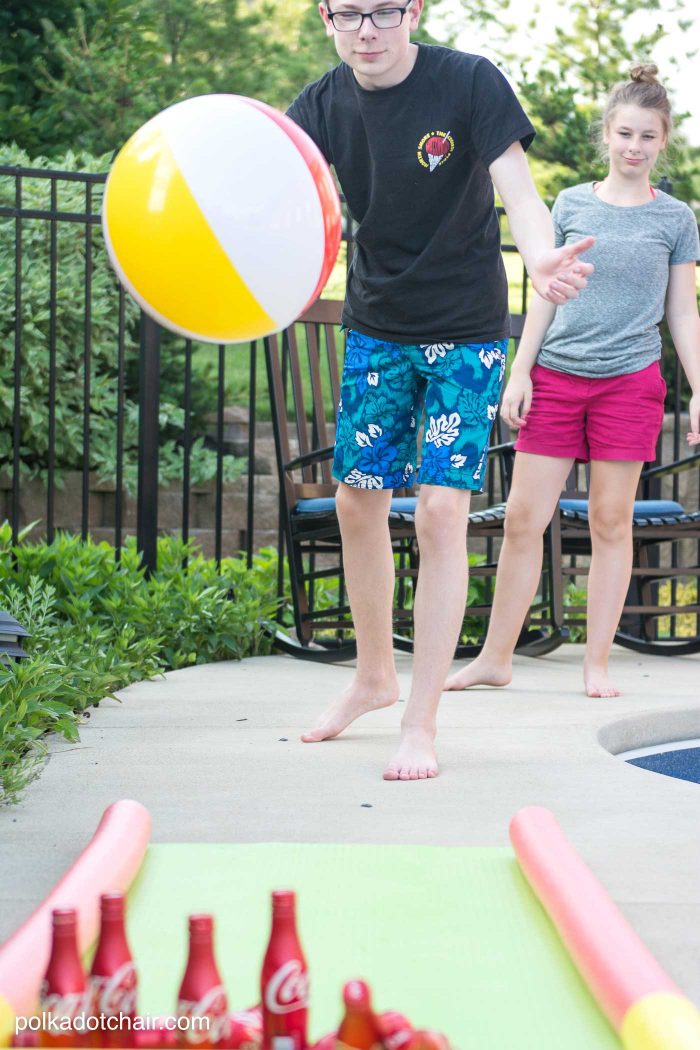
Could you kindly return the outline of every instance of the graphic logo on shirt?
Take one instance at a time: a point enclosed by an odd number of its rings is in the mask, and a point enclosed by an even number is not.
[[[449,131],[436,130],[426,133],[419,142],[417,152],[417,159],[422,166],[432,172],[449,159],[455,148],[454,140]]]

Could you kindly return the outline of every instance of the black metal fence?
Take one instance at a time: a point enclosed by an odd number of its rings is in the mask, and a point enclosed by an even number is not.
[[[166,337],[173,353],[173,338],[143,313],[135,323],[133,305],[111,274],[101,236],[100,211],[106,175],[30,168],[0,167],[0,237],[7,249],[0,262],[0,311],[5,320],[0,334],[4,364],[0,379],[12,388],[11,405],[5,395],[6,442],[0,452],[0,516],[9,519],[15,541],[30,518],[24,506],[30,481],[41,480],[43,506],[36,516],[42,520],[34,532],[52,542],[57,526],[57,496],[63,492],[66,470],[80,475],[80,485],[73,488],[73,499],[79,501],[79,531],[83,538],[96,528],[105,539],[105,523],[96,524],[93,509],[95,477],[94,451],[96,426],[113,428],[113,461],[107,472],[112,489],[110,538],[118,554],[126,533],[134,530],[125,507],[125,432],[129,407],[127,377],[137,374],[138,436],[136,516],[135,530],[145,566],[155,566],[157,536],[163,526],[159,512],[159,447],[161,443],[161,343]],[[215,457],[211,519],[214,557],[222,558],[224,526],[225,400],[227,364],[233,354],[247,357],[248,419],[246,513],[244,553],[252,561],[255,529],[255,475],[257,406],[262,370],[257,359],[263,345],[253,342],[246,345],[216,347],[215,419],[206,443]],[[178,530],[186,541],[191,535],[192,482],[191,457],[194,439],[192,404],[198,380],[192,359],[202,349],[188,340],[179,340],[183,370],[180,394],[182,421],[176,440],[181,452],[181,512]],[[57,414],[61,406],[60,384],[67,351],[72,362],[81,361],[73,379],[81,388],[80,406],[72,397],[73,415],[81,417],[81,446],[60,458],[57,440]],[[73,260],[70,309],[75,323],[71,334],[62,331],[63,231],[70,226],[80,241],[80,278],[77,282]],[[99,310],[102,339],[107,322],[112,348],[111,405],[105,404],[97,387],[104,379],[104,367],[96,371],[95,310]],[[105,318],[104,278],[99,305],[94,294],[96,275],[108,273],[111,287]],[[39,270],[44,275],[38,302],[27,294],[27,285]],[[352,253],[352,231],[345,221],[344,234],[348,264]],[[522,310],[526,307],[527,279],[523,271]],[[36,352],[28,352],[29,334]],[[61,200],[69,187],[69,203]],[[504,245],[504,251],[516,251],[513,245]],[[36,431],[46,431],[40,441]]]
[[[33,517],[41,519],[33,534],[53,539],[57,526],[57,502],[71,502],[82,538],[92,533],[111,540],[118,554],[126,533],[135,531],[146,568],[155,567],[157,536],[165,529],[179,532],[185,540],[193,536],[193,450],[202,430],[193,407],[201,391],[201,371],[192,366],[204,347],[166,333],[134,306],[111,273],[101,233],[100,210],[106,175],[0,166],[0,385],[0,490],[0,519],[10,519],[14,540]],[[230,447],[225,437],[227,373],[233,361],[239,373],[245,358],[248,431],[244,449],[237,452],[246,463],[245,523],[238,546],[252,562],[256,521],[256,430],[264,371],[259,362],[261,341],[209,349],[217,379],[207,388],[214,403],[207,438],[211,553],[220,561],[224,551],[226,470]],[[178,464],[177,476],[170,474],[170,489],[178,488],[179,519],[165,521],[159,502],[164,426],[171,436],[169,459]],[[677,457],[681,447],[682,379],[675,364],[673,453]],[[41,493],[41,509],[30,514],[29,488]],[[135,517],[127,503],[127,474],[136,493]],[[168,421],[164,424],[163,374],[168,371]],[[523,269],[520,310],[527,310],[528,281]],[[352,257],[352,231],[345,222],[346,261]],[[109,505],[109,514],[98,519],[94,505],[98,499]],[[516,252],[514,245],[505,243],[503,252]],[[139,432],[129,448],[127,436]],[[64,262],[70,254],[70,275]],[[65,481],[70,472],[73,488]]]
[[[56,498],[67,468],[81,474],[79,528],[84,539],[91,528],[92,443],[96,422],[113,426],[113,542],[118,553],[129,524],[125,521],[124,484],[126,380],[130,365],[138,367],[138,437],[136,534],[146,567],[154,567],[159,526],[159,459],[160,431],[161,329],[143,313],[138,320],[138,346],[128,335],[127,311],[135,309],[110,273],[113,340],[113,405],[96,408],[94,391],[95,363],[93,356],[94,307],[93,284],[96,269],[109,273],[100,227],[100,206],[106,175],[0,166],[0,227],[5,245],[12,239],[13,273],[9,276],[7,255],[0,279],[0,309],[5,319],[2,333],[3,379],[12,389],[11,406],[4,400],[10,440],[0,451],[0,477],[4,483],[4,516],[10,520],[14,541],[27,521],[22,498],[29,481],[40,477],[45,495],[42,531],[50,543],[56,529]],[[67,348],[73,361],[77,355],[74,341],[68,349],[61,334],[61,264],[58,237],[67,224],[80,228],[82,240],[82,267],[79,309],[82,315],[81,394],[82,446],[77,460],[58,463],[56,432],[59,370]],[[214,552],[219,561],[222,555],[222,503],[225,450],[223,432],[226,354],[231,351],[248,356],[250,430],[249,465],[254,463],[257,363],[258,345],[254,342],[246,347],[218,347],[215,434],[208,443],[215,453]],[[195,349],[191,341],[180,340],[185,345],[181,395],[182,425],[178,440],[182,451],[180,532],[186,541],[190,534],[192,423],[193,389],[197,382],[192,366]],[[26,352],[29,329],[36,335],[37,302],[28,303],[25,290],[28,279],[27,239],[37,241],[37,226],[43,249],[38,265],[46,271],[46,299],[41,341],[45,364],[45,391],[37,392],[37,375]],[[36,407],[41,404],[46,435],[40,452],[27,450],[26,429],[37,424]],[[247,555],[252,559],[254,500],[254,470],[248,470]],[[67,184],[79,187],[82,207],[62,207],[59,194]],[[30,198],[43,197],[40,207]],[[38,266],[35,251],[30,266]]]

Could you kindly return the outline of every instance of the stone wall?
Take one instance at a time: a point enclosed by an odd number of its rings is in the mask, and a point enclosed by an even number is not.
[[[277,546],[278,489],[271,423],[259,423],[256,428],[254,523],[254,547]],[[222,553],[231,556],[246,547],[248,475],[244,473],[232,483],[224,485],[222,500]],[[89,474],[88,527],[94,541],[115,542],[116,487],[113,482],[100,482],[94,472]],[[216,500],[214,480],[190,488],[189,533],[209,557],[214,555]],[[64,473],[54,495],[54,528],[76,534],[80,534],[83,478],[79,470]],[[42,481],[22,479],[20,490],[20,527],[37,522],[29,535],[37,540],[45,534],[47,515],[47,495]],[[158,521],[161,532],[180,533],[183,519],[183,496],[181,484],[173,484],[158,491]],[[230,408],[224,412],[224,450],[247,461],[248,423],[245,409]],[[122,524],[123,535],[136,535],[137,509],[136,496],[123,491]],[[10,518],[12,504],[12,483],[8,472],[0,473],[0,521]]]

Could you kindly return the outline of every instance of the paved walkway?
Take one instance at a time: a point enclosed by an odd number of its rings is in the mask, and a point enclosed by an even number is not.
[[[616,649],[613,670],[626,695],[614,700],[588,700],[581,691],[581,647],[564,646],[546,658],[516,658],[516,681],[509,689],[445,695],[441,704],[438,750],[443,772],[435,781],[384,783],[380,773],[394,746],[402,705],[371,714],[332,743],[305,746],[297,738],[324,703],[348,682],[350,667],[317,665],[277,656],[186,669],[123,691],[123,703],[104,701],[81,730],[80,745],[54,741],[49,763],[18,806],[0,810],[0,940],[7,936],[42,898],[88,840],[107,804],[127,796],[146,804],[153,816],[153,841],[273,841],[411,843],[505,846],[509,819],[524,804],[551,807],[565,831],[672,977],[700,1005],[700,787],[633,767],[610,755],[598,738],[613,750],[700,736],[699,658],[651,658]],[[411,659],[401,654],[397,659],[405,697],[408,687]]]

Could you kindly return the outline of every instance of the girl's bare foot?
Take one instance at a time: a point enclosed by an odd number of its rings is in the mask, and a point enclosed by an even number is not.
[[[389,763],[383,775],[384,780],[413,780],[433,778],[437,776],[438,768],[434,745],[435,732],[415,727],[402,728],[400,747]]]
[[[318,742],[335,737],[357,718],[371,711],[390,706],[399,698],[399,685],[398,678],[394,677],[372,687],[367,687],[354,681],[322,714],[314,727],[302,734],[301,740],[305,742]]]
[[[607,667],[597,667],[589,666],[584,661],[584,676],[585,690],[588,697],[595,698],[608,698],[620,696],[622,692],[609,679]]]
[[[479,685],[485,685],[499,687],[508,685],[512,679],[512,665],[510,661],[503,663],[493,663],[481,654],[465,667],[448,678],[444,686],[444,691],[462,690]]]

